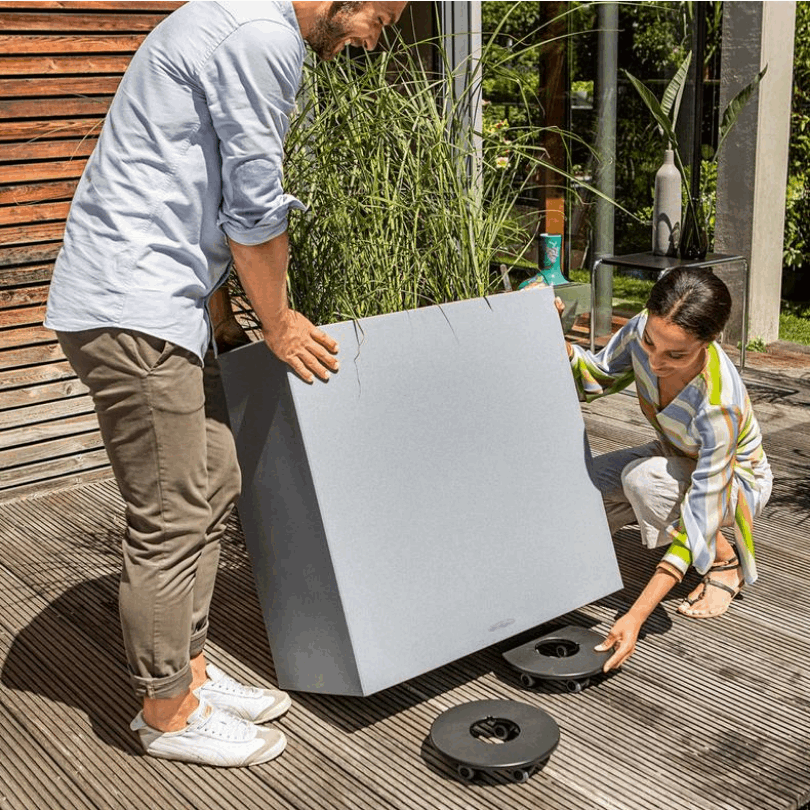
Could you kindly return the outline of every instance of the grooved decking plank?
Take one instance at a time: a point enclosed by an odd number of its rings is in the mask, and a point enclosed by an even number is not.
[[[31,479],[28,483],[22,484],[17,480],[11,487],[0,488],[0,503],[15,501],[33,496],[39,496],[56,490],[83,485],[94,481],[111,479],[112,473],[105,452],[98,456],[94,454],[86,454],[82,464],[62,468],[52,465],[48,465],[47,473],[43,478],[43,471],[39,465],[35,465],[37,476],[31,474]]]
[[[0,649],[3,664],[1,714],[6,716],[11,701],[17,716],[27,719],[21,737],[34,739],[45,748],[54,762],[51,773],[41,773],[37,779],[65,782],[57,802],[29,806],[63,808],[68,806],[129,809],[143,805],[146,796],[150,805],[170,809],[221,807],[279,808],[306,807],[285,802],[274,785],[251,779],[252,770],[225,770],[173,764],[141,756],[137,742],[126,726],[138,707],[125,684],[123,654],[107,651],[109,635],[92,640],[74,628],[70,618],[18,582],[12,582],[6,572],[0,569],[0,593],[24,593],[25,610],[14,610],[18,620],[8,625],[9,610],[19,608],[21,600],[0,599],[0,622],[15,634],[10,650]],[[66,805],[65,797],[75,797],[75,804]],[[315,761],[312,768],[323,768],[323,763]],[[120,640],[116,637],[114,646],[120,647]]]
[[[322,699],[302,695],[302,701],[313,700],[319,709],[311,716],[300,718],[294,713],[281,724],[323,757],[335,757],[339,751],[337,767],[348,775],[351,800],[339,806],[351,807],[360,806],[358,793],[369,792],[368,807],[424,808],[422,800],[411,795],[411,769],[423,767],[419,749],[436,713],[428,711],[416,724],[417,745],[395,716],[391,720],[391,729],[373,723],[367,732],[359,726],[347,743],[335,738],[332,722],[346,723],[345,712],[361,705],[353,699],[331,698]],[[62,562],[56,558],[50,567],[47,558],[54,555],[60,531],[74,536],[98,518],[87,510],[86,498],[71,508],[64,494],[56,499],[53,512],[41,521],[40,555],[22,555],[9,561],[49,599],[55,599],[60,610],[80,626],[96,626],[101,639],[114,635],[112,617],[103,613],[104,604],[114,593],[113,576],[105,573],[102,584],[96,578],[93,594],[71,589],[61,596],[56,595],[62,584],[57,574]],[[111,550],[117,539],[108,535],[123,527],[119,519],[106,519],[95,536],[85,535],[84,543],[74,550],[70,581],[80,582],[94,570],[92,560],[98,556],[97,546],[108,536]],[[446,773],[436,774],[435,792],[426,806],[469,807],[517,807],[512,797],[494,802],[488,799],[479,803],[448,801],[445,791]],[[394,702],[399,709],[411,703],[408,690],[403,688],[401,696],[381,696],[365,705],[379,704],[384,715]],[[538,808],[565,808],[565,796],[577,792],[558,787],[550,800],[532,804]],[[269,657],[260,622],[258,605],[252,596],[253,608],[254,645],[262,645]],[[111,570],[118,563],[113,554],[106,553],[93,573]],[[38,505],[38,498],[21,505],[20,515],[26,521]],[[250,570],[243,564],[239,570],[242,594],[250,585]],[[335,807],[335,796],[328,792],[323,799],[323,807]],[[279,778],[280,782],[294,784],[296,765],[286,779]],[[282,772],[286,763],[295,762],[286,756],[275,766]],[[232,549],[224,554],[226,568],[236,552]],[[403,770],[391,769],[391,761],[404,763]],[[331,713],[324,715],[323,704],[329,704]],[[587,806],[574,800],[570,808]],[[247,672],[255,681],[256,673]],[[83,557],[91,558],[83,565]],[[211,619],[217,623],[215,611]],[[241,626],[241,617],[234,624]],[[321,721],[314,714],[323,715]]]
[[[782,402],[754,402],[771,462],[778,476],[774,497],[755,528],[760,577],[720,620],[693,621],[676,613],[677,604],[699,581],[692,571],[649,618],[635,655],[619,672],[575,696],[553,686],[525,690],[500,653],[563,623],[576,623],[604,633],[644,586],[660,555],[641,548],[637,527],[627,527],[616,534],[615,545],[626,588],[538,628],[365,699],[299,693],[289,714],[278,723],[291,740],[287,753],[269,766],[227,772],[141,758],[126,725],[136,707],[125,685],[116,607],[123,509],[113,480],[0,504],[0,731],[21,742],[0,766],[0,798],[7,783],[19,807],[32,795],[43,808],[134,806],[131,796],[155,784],[155,804],[170,810],[270,808],[281,810],[484,810],[795,810],[810,799],[808,660],[810,656],[810,610],[804,597],[810,564],[805,487],[810,465],[803,455],[809,409]],[[462,784],[425,741],[432,722],[444,708],[489,697],[521,700],[549,711],[561,727],[561,743],[544,769],[523,786],[485,780]],[[208,656],[242,680],[272,684],[275,675],[237,514],[226,531],[212,612]],[[647,440],[652,434],[632,397],[612,397],[583,407],[594,453]],[[9,689],[8,679],[16,673],[23,687]],[[80,662],[89,658],[99,665],[90,673]],[[79,663],[67,660],[67,650],[78,650]],[[95,754],[82,759],[79,740]],[[79,734],[59,730],[72,721]],[[38,784],[49,778],[61,791]],[[30,764],[45,761],[42,775]]]
[[[74,532],[79,526],[73,522],[76,520],[87,519],[92,522],[98,519],[99,515],[92,515],[92,509],[88,515],[87,503],[83,503],[77,504],[73,513],[67,508],[71,499],[66,497],[64,494],[59,496],[59,509],[50,522],[50,528],[52,532],[56,526],[64,520],[71,524],[69,528]],[[502,685],[497,682],[491,685],[492,694],[480,694],[480,691],[486,687],[486,684],[478,683],[474,683],[470,686],[465,687],[464,685],[456,687],[456,693],[460,699],[477,699],[475,697],[504,696]],[[399,746],[408,746],[407,730],[400,727],[393,726],[388,728],[378,722],[371,725],[375,727],[375,732],[385,740],[386,734],[400,741],[405,740],[405,742],[400,742]],[[453,705],[452,698],[456,696],[452,693],[453,685],[452,680],[448,683],[441,684],[449,690],[443,694],[445,698],[450,700],[434,700],[435,710],[429,716],[425,716],[421,724],[422,729],[428,728],[430,719],[443,708]],[[711,803],[705,803],[701,801],[693,795],[682,796],[683,802],[677,805],[673,804],[670,806],[696,807],[714,807]],[[353,699],[344,700],[327,698],[322,700],[313,699],[321,706],[325,701],[334,700],[341,704],[346,704],[350,706],[368,706],[373,700],[373,698],[361,701]],[[626,753],[617,754],[620,762],[629,757],[632,759],[634,747],[632,740],[624,746],[619,746],[619,748],[626,749]],[[573,730],[581,732],[583,728],[588,729],[587,721],[588,715],[572,726]],[[328,750],[330,746],[328,739],[319,735],[313,744],[323,746],[324,750]],[[231,550],[226,556],[226,565],[234,566],[237,556],[235,551]],[[621,784],[617,784],[612,786],[611,794],[614,802],[621,794]],[[363,752],[362,756],[367,758],[373,754],[373,748],[370,750],[368,745],[363,745],[362,750]],[[630,703],[626,694],[617,703],[625,707]],[[120,521],[107,521],[109,528],[121,527]],[[519,700],[522,696],[521,690],[513,689],[509,696],[516,696]],[[307,722],[301,733],[312,733],[311,723]],[[41,565],[35,560],[32,563],[32,570],[42,571]],[[445,673],[457,668],[457,665],[451,665],[443,669],[438,672]],[[655,777],[660,779],[660,775],[655,770],[647,776],[651,779]],[[246,577],[250,575],[243,564],[241,574]],[[597,722],[595,731],[597,737],[601,726],[601,722]],[[97,504],[97,509],[101,502],[99,500],[90,498],[90,502]],[[360,720],[362,724],[362,715],[369,715],[369,710],[365,709],[361,714]],[[673,793],[668,793],[671,799],[678,796],[677,791]],[[570,703],[570,696],[564,696],[563,699],[569,697],[569,702],[571,706],[579,707],[579,704]],[[636,795],[638,791],[637,788],[632,788],[632,795]],[[413,806],[409,803],[405,803],[400,806],[407,807]],[[459,665],[463,670],[465,662],[463,660]],[[29,502],[28,507],[32,506],[36,502]],[[446,677],[442,676],[439,680],[446,681]],[[506,806],[520,806],[514,803]],[[590,739],[590,735],[586,735],[586,741]],[[574,806],[587,806],[580,803]],[[762,804],[762,796],[759,796],[760,802]],[[328,728],[324,734],[328,736]],[[663,757],[666,752],[660,752]],[[595,694],[595,690],[593,692],[585,694]],[[105,484],[104,487],[109,487],[109,484]],[[393,805],[380,805],[383,806],[395,806]],[[258,606],[254,607],[258,612]],[[500,664],[501,670],[504,664]],[[370,715],[373,719],[373,711]],[[520,792],[519,796],[525,795]],[[87,497],[81,500],[86,501]],[[472,673],[474,678],[476,673]],[[459,679],[463,682],[464,678]],[[577,751],[578,755],[582,753]],[[554,806],[562,806],[558,804]]]
[[[16,430],[21,425],[27,426],[45,421],[95,412],[90,398],[85,396],[74,397],[21,407],[13,410],[2,410],[2,406],[6,404],[4,397],[0,394],[0,436],[3,430]]]

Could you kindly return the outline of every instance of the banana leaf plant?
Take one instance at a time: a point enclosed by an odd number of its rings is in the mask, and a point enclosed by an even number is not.
[[[687,220],[684,224],[681,240],[681,258],[704,258],[708,244],[707,227],[707,213],[700,198],[693,198],[689,193],[689,172],[683,161],[675,129],[675,125],[692,54],[690,51],[665,90],[660,102],[645,84],[625,70],[625,74],[647,107],[659,129],[673,151],[676,164],[680,172],[685,191]],[[723,111],[718,133],[718,144],[709,162],[716,164],[720,150],[742,111],[767,71],[767,64],[751,82],[736,94]],[[691,230],[694,238],[690,240],[688,234]]]

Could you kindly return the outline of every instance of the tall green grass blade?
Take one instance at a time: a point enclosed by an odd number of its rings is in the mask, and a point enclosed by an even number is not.
[[[320,324],[490,294],[501,287],[501,278],[490,269],[498,255],[525,256],[534,242],[537,226],[527,227],[516,214],[517,201],[532,189],[541,166],[573,180],[572,176],[550,165],[542,145],[544,133],[555,131],[536,127],[510,128],[509,158],[506,166],[501,159],[504,144],[487,132],[468,132],[461,112],[474,101],[473,90],[489,57],[498,71],[509,69],[496,51],[485,44],[480,58],[458,68],[470,78],[465,90],[456,93],[446,57],[437,41],[407,45],[398,40],[390,50],[365,54],[355,61],[343,55],[331,62],[305,67],[305,83],[286,143],[285,187],[310,207],[312,213],[291,215],[289,226],[291,247],[288,283],[292,305]],[[423,64],[422,50],[436,46],[447,69],[438,75]],[[528,110],[537,100],[524,95],[520,102]],[[477,159],[476,137],[482,142],[482,156]]]

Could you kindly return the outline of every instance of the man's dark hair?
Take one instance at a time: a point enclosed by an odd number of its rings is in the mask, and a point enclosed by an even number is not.
[[[732,304],[731,296],[725,283],[708,268],[676,268],[669,271],[653,285],[646,305],[648,312],[671,322],[699,340],[708,342],[717,338],[723,330],[728,320]]]
[[[333,18],[340,13],[353,14],[360,10],[361,7],[365,4],[364,0],[347,0],[343,1],[333,2],[328,14],[329,19]]]

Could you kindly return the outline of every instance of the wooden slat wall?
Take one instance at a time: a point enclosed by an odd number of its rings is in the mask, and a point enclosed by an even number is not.
[[[98,433],[91,401],[62,355],[53,333],[41,326],[54,260],[59,250],[70,200],[88,157],[94,147],[108,106],[133,53],[153,27],[182,3],[178,2],[0,2],[0,501],[51,488],[109,476],[109,464]]]

